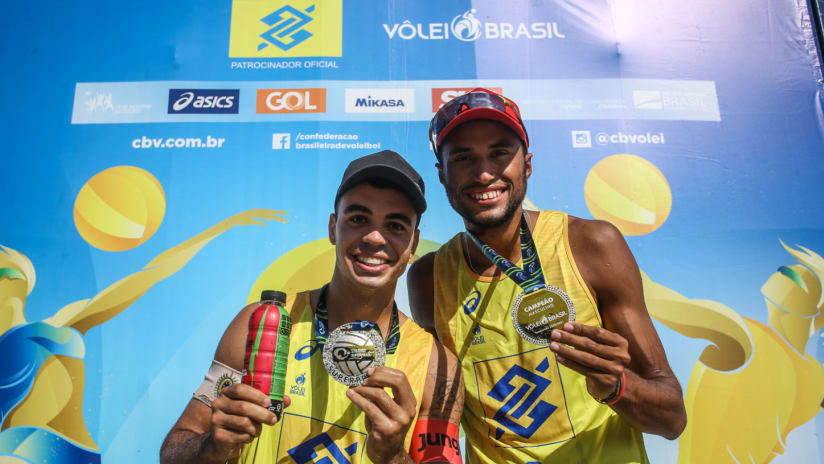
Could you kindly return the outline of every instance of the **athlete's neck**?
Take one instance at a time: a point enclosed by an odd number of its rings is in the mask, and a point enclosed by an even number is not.
[[[487,245],[497,253],[511,262],[516,263],[521,259],[520,236],[519,229],[523,210],[520,206],[507,222],[491,227],[484,227],[465,222],[466,228],[474,234],[482,243]],[[467,247],[468,258],[470,266],[475,272],[484,275],[494,275],[497,271],[497,267],[487,258],[483,252],[472,240],[468,240]]]
[[[327,288],[326,295],[326,302],[329,330],[333,330],[343,324],[357,320],[364,320],[376,322],[385,336],[388,332],[394,300],[395,283],[379,289],[366,289],[354,286],[339,274],[336,269]]]

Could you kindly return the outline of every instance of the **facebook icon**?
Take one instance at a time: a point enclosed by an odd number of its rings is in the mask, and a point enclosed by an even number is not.
[[[272,149],[290,149],[291,134],[287,133],[272,133]]]

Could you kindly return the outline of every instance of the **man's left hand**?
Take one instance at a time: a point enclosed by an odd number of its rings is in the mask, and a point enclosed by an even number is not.
[[[383,463],[410,462],[404,444],[407,432],[416,415],[417,405],[415,397],[406,375],[402,371],[382,366],[369,369],[367,380],[360,386],[347,389],[347,397],[365,412],[368,436],[366,450],[371,461]],[[389,396],[384,388],[390,388],[394,397]]]
[[[620,335],[603,328],[574,323],[566,323],[562,329],[554,329],[551,336],[553,341],[550,345],[550,349],[557,354],[557,360],[563,365],[585,376],[589,393],[596,399],[602,399],[614,394],[623,373],[630,363],[630,358],[627,340]]]

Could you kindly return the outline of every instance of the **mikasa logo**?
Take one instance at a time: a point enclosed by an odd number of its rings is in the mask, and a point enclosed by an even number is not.
[[[423,23],[414,23],[408,19],[400,23],[382,25],[389,39],[399,38],[403,40],[419,39],[424,40],[448,40],[453,38],[467,42],[475,41],[479,39],[563,39],[567,36],[560,31],[557,22],[512,23],[508,22],[482,22],[475,17],[477,9],[471,9],[461,14],[456,16],[449,22]]]
[[[345,111],[348,113],[413,113],[415,108],[414,101],[414,89],[382,89],[345,89]]]

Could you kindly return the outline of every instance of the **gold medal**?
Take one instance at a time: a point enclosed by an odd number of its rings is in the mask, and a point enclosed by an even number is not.
[[[528,294],[521,292],[514,301],[511,312],[512,322],[519,335],[526,340],[537,345],[549,345],[550,337],[552,330],[560,328],[567,322],[573,322],[575,318],[575,309],[572,300],[562,289],[550,285],[546,285]]]

